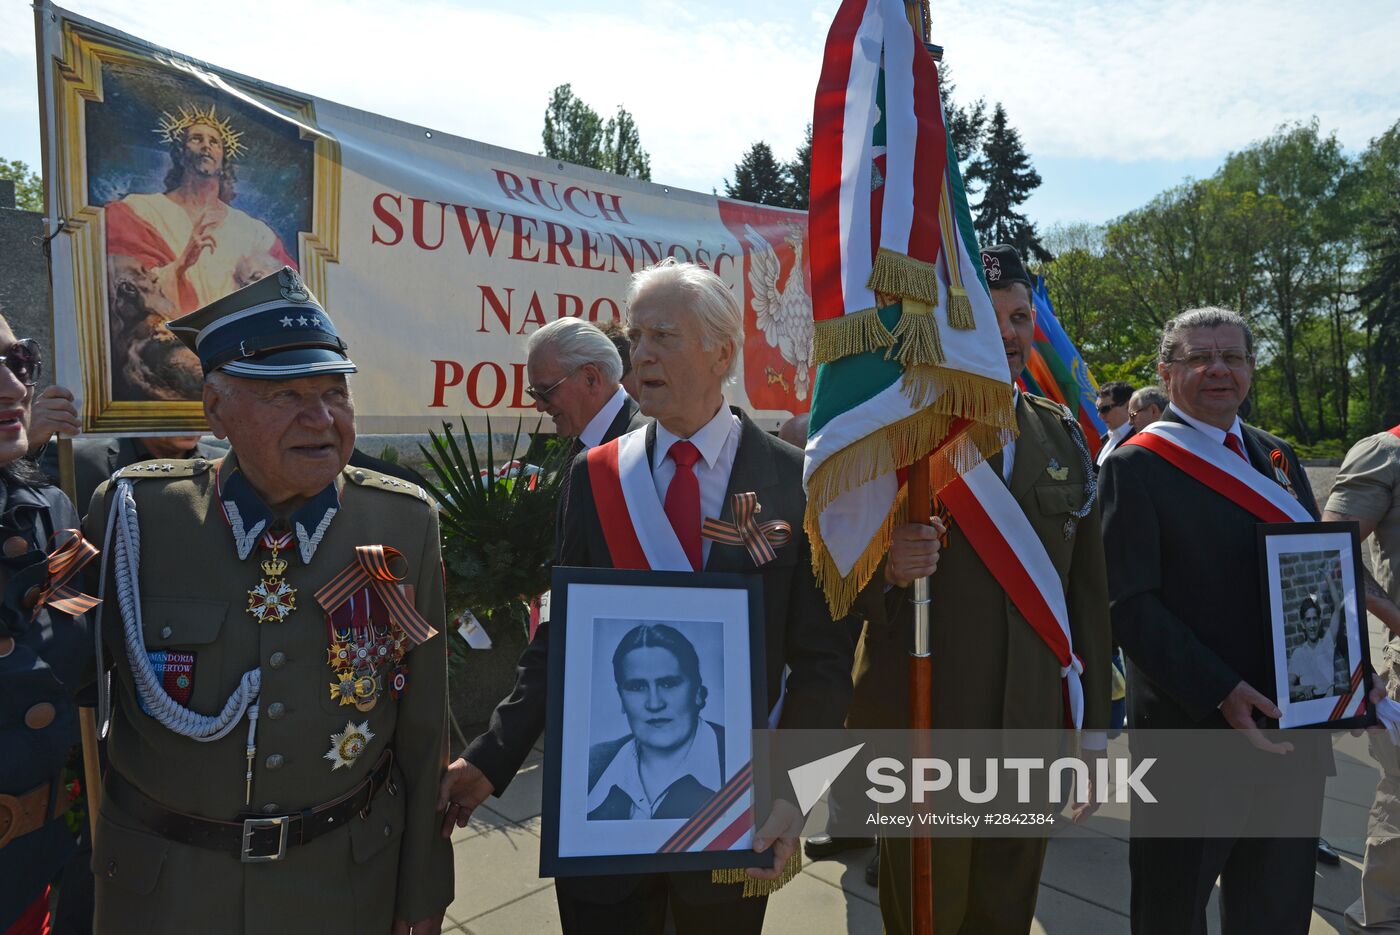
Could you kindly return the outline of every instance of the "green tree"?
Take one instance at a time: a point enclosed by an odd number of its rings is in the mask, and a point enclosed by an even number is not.
[[[38,173],[32,171],[24,161],[0,159],[0,179],[9,179],[15,181],[16,208],[23,210],[39,212],[43,210],[43,193],[42,180]]]
[[[789,192],[786,206],[806,211],[809,206],[809,197],[813,133],[812,124],[808,122],[805,133],[804,142],[798,149],[793,159],[785,165]]]
[[[791,181],[785,168],[774,156],[771,148],[766,142],[758,141],[751,146],[749,150],[735,167],[733,181],[725,180],[726,196],[755,203],[783,207],[791,207],[792,189]]]
[[[1364,264],[1357,293],[1365,318],[1365,355],[1371,411],[1366,430],[1385,429],[1400,423],[1400,121],[1372,142],[1361,158],[1363,182],[1358,198],[1362,220],[1361,238]]]
[[[646,180],[650,179],[650,157],[642,146],[635,120],[625,108],[619,106],[616,116],[604,122],[598,113],[574,94],[569,83],[554,88],[545,113],[542,137],[544,156],[614,173]]]
[[[939,85],[945,113],[946,128],[950,136],[956,157],[965,174],[970,161],[980,152],[987,124],[986,101],[979,97],[972,105],[958,106],[954,99],[956,88],[949,65],[940,62],[939,69]]]
[[[970,163],[964,178],[981,187],[982,198],[976,208],[974,228],[982,244],[1009,243],[1025,256],[1048,262],[1052,257],[1041,243],[1033,223],[1018,209],[1041,183],[1041,178],[1031,165],[1018,133],[1010,124],[1004,107],[999,102],[993,111],[980,152]]]

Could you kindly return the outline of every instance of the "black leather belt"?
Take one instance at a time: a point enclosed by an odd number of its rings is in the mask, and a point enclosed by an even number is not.
[[[391,781],[392,752],[386,750],[371,774],[358,786],[334,801],[292,814],[279,816],[250,816],[234,821],[217,820],[171,810],[147,796],[113,769],[108,771],[103,788],[117,806],[134,817],[154,833],[176,842],[226,853],[246,863],[282,860],[288,847],[306,844],[320,835],[344,827],[354,816],[367,814],[371,802],[380,789],[388,788],[391,794],[398,794]]]

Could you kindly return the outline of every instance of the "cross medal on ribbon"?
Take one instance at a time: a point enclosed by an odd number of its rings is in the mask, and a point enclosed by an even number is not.
[[[263,533],[260,544],[271,551],[271,557],[260,563],[264,576],[255,587],[248,590],[247,612],[260,623],[284,621],[289,613],[296,608],[296,589],[291,587],[282,577],[288,565],[287,561],[278,557],[279,551],[288,547],[294,540],[295,536],[290,530],[276,536],[270,531]]]

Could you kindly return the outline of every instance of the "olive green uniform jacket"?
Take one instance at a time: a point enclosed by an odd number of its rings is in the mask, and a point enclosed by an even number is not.
[[[931,581],[932,716],[934,729],[1056,729],[1066,724],[1059,661],[1023,617],[954,523]],[[1045,547],[1065,589],[1074,649],[1083,661],[1084,730],[1107,730],[1110,702],[1111,636],[1105,562],[1097,502],[1066,537],[1065,524],[1085,504],[1087,478],[1083,456],[1056,403],[1021,393],[1015,408],[1019,427],[1009,488]],[[935,931],[990,934],[1029,929],[1043,854],[1044,840],[936,839],[935,844]],[[908,655],[913,627],[908,589],[893,588],[883,594],[882,570],[863,596],[859,610],[870,619],[856,657],[854,694],[846,725],[857,728],[904,728],[909,724]],[[885,842],[895,853],[882,864],[881,898],[887,931],[908,931],[908,840]],[[1003,458],[998,454],[988,461],[1000,477]]]
[[[245,807],[246,717],[222,739],[201,743],[174,733],[141,710],[130,671],[113,575],[109,573],[101,632],[113,667],[108,786],[112,770],[167,809],[230,821],[251,814],[286,815],[333,801],[361,784],[388,747],[394,749],[394,790],[379,791],[368,813],[301,846],[290,846],[281,861],[245,864],[231,854],[178,843],[155,834],[104,795],[94,846],[97,931],[104,934],[325,932],[386,934],[394,920],[416,921],[442,912],[453,898],[451,845],[440,838],[436,801],[446,753],[444,598],[436,508],[421,488],[370,471],[347,467],[336,480],[341,502],[308,566],[295,545],[280,554],[290,562],[283,579],[297,590],[296,607],[283,622],[257,622],[247,611],[248,591],[263,577],[258,563],[269,554],[258,547],[241,562],[215,491],[218,462],[195,460],[128,466],[118,477],[132,477],[140,527],[142,625],[148,651],[167,649],[195,653],[189,708],[204,714],[218,713],[247,670],[262,667],[251,805]],[[386,691],[368,713],[331,698],[327,617],[316,603],[314,593],[354,560],[354,547],[378,543],[402,552],[416,609],[438,633],[405,654],[409,684],[397,700]],[[348,722],[367,722],[374,738],[348,768],[335,768],[325,755]],[[85,527],[89,541],[102,546],[112,498],[105,483],[94,496]],[[115,548],[101,558],[111,564]]]

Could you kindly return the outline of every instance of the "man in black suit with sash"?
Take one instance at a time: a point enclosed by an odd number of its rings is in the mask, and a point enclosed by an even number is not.
[[[1236,729],[1268,752],[1318,761],[1303,784],[1237,783],[1222,775],[1217,795],[1253,815],[1318,814],[1325,775],[1331,766],[1325,735],[1291,753],[1265,739],[1255,719],[1281,716],[1274,700],[1270,645],[1261,594],[1256,528],[1261,519],[1226,492],[1229,485],[1207,483],[1221,472],[1185,468],[1202,460],[1180,455],[1192,449],[1225,464],[1287,506],[1286,516],[1316,519],[1318,511],[1306,474],[1286,442],[1239,420],[1238,411],[1249,390],[1254,366],[1252,333],[1243,317],[1222,308],[1188,310],[1166,324],[1159,350],[1158,373],[1171,402],[1161,419],[1126,442],[1102,466],[1103,526],[1114,631],[1128,660],[1129,722],[1132,729]],[[1135,834],[1130,843],[1132,929],[1135,935],[1206,935],[1205,907],[1218,877],[1223,935],[1307,933],[1311,914],[1317,841],[1314,837],[1153,838]],[[1153,447],[1164,434],[1186,442],[1188,449]]]
[[[655,419],[644,428],[578,457],[571,466],[569,501],[561,505],[561,563],[589,567],[660,567],[644,544],[648,565],[632,564],[613,548],[619,528],[649,542],[658,533],[690,569],[762,575],[767,703],[775,711],[782,696],[779,728],[841,728],[850,695],[853,646],[848,626],[832,619],[813,576],[809,544],[803,531],[802,451],[765,433],[740,410],[726,405],[722,385],[738,368],[743,345],[742,311],[727,285],[704,267],[668,260],[635,276],[629,299],[628,328],[644,414]],[[661,933],[668,907],[680,934],[760,932],[767,899],[741,896],[743,884],[713,884],[708,872],[560,878],[555,886],[565,933]],[[544,728],[548,637],[543,625],[521,660],[516,688],[494,711],[488,731],[472,742],[462,759],[452,764],[444,781],[445,834],[489,794],[503,790]],[[733,498],[740,493],[755,493],[765,523],[779,519],[791,526],[791,538],[760,566],[746,547],[701,539],[700,530],[705,516],[733,522]],[[643,515],[619,516],[595,485],[612,462],[611,483],[629,485],[628,503],[636,493],[655,502]],[[748,872],[761,879],[776,880],[797,845],[796,828],[769,836],[760,828],[754,849],[775,848],[773,868]]]
[[[574,453],[599,445],[643,424],[639,406],[620,385],[624,369],[622,359],[611,339],[596,326],[579,318],[563,317],[532,333],[527,342],[527,374],[529,384],[526,390],[537,410],[550,416],[558,435],[575,439]]]

